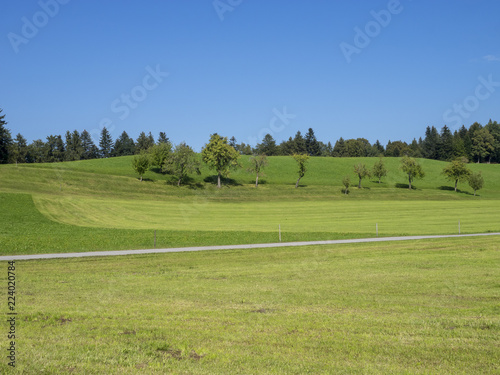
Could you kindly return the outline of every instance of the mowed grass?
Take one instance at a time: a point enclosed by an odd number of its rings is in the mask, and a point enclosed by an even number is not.
[[[131,166],[131,156],[78,162],[32,165],[0,165],[0,172],[0,254],[11,254],[153,248],[155,230],[157,247],[273,242],[278,241],[278,227],[281,226],[283,241],[374,237],[377,224],[380,236],[424,234],[458,234],[458,221],[463,233],[500,231],[500,170],[498,165],[470,165],[471,169],[482,170],[485,177],[485,187],[475,198],[462,182],[456,194],[440,172],[447,163],[420,159],[428,176],[415,183],[416,189],[411,191],[406,188],[406,177],[399,170],[399,158],[385,158],[389,174],[380,184],[372,178],[363,181],[363,189],[352,188],[348,196],[341,192],[340,180],[348,173],[356,183],[352,170],[354,164],[362,162],[371,167],[378,158],[312,158],[300,188],[295,190],[295,162],[289,157],[271,157],[260,187],[253,187],[253,176],[245,171],[250,158],[242,157],[243,168],[233,173],[222,189],[217,189],[211,181],[211,172],[203,166],[201,176],[195,175],[186,185],[179,188],[170,183],[171,177],[149,171],[140,183]]]
[[[248,374],[252,373],[295,374],[345,373],[356,374],[494,374],[500,372],[500,283],[498,277],[500,258],[498,238],[464,238],[422,241],[230,251],[16,262],[17,286],[17,371],[28,374],[162,374],[166,373],[213,374]],[[8,373],[6,361],[0,361],[0,372]],[[6,271],[1,278],[6,284]]]

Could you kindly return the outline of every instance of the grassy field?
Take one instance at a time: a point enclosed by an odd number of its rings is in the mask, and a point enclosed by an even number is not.
[[[464,184],[459,185],[460,192],[455,193],[440,171],[446,163],[421,159],[427,177],[415,183],[416,189],[411,191],[406,188],[405,177],[398,169],[399,158],[386,158],[389,175],[380,184],[372,179],[363,181],[363,189],[352,188],[350,195],[341,194],[340,180],[349,173],[354,182],[352,168],[355,163],[363,162],[370,166],[378,159],[372,158],[356,159],[312,158],[300,188],[294,189],[295,176],[294,161],[288,157],[272,157],[260,188],[253,187],[253,178],[245,169],[249,157],[242,157],[243,168],[232,174],[231,180],[219,191],[211,181],[211,172],[205,169],[185,186],[179,188],[171,184],[169,176],[148,172],[144,182],[139,182],[132,169],[130,157],[35,165],[0,165],[0,202],[3,209],[0,213],[0,254],[9,254],[151,248],[154,243],[154,230],[157,237],[157,247],[272,242],[278,241],[278,226],[282,226],[282,240],[286,241],[373,237],[377,224],[380,236],[423,234],[456,234],[459,220],[462,233],[500,231],[500,170],[498,165],[471,165],[471,169],[484,171],[485,187],[475,198]]]
[[[304,373],[491,374],[499,372],[500,285],[497,278],[500,264],[498,237],[250,250],[16,262],[17,288],[17,373],[34,374],[193,374]],[[14,254],[151,248],[156,230],[157,247],[276,242],[281,224],[283,241],[373,237],[377,223],[380,236],[457,233],[460,219],[462,233],[500,231],[500,171],[498,165],[471,165],[471,169],[484,171],[485,187],[476,198],[463,183],[456,194],[441,173],[444,162],[421,160],[427,176],[408,191],[404,174],[398,171],[399,159],[386,159],[389,174],[380,185],[372,179],[363,181],[363,189],[353,188],[349,196],[341,193],[342,176],[351,174],[354,163],[365,162],[370,168],[377,159],[313,158],[299,189],[295,189],[295,167],[292,158],[273,157],[258,190],[253,185],[253,177],[242,169],[232,174],[223,189],[215,189],[210,171],[204,169],[185,186],[176,188],[169,177],[148,171],[145,182],[139,182],[131,167],[131,157],[92,161],[35,165],[0,165],[0,255]],[[7,361],[0,361],[0,373],[8,372]],[[6,286],[6,271],[1,278]]]
[[[407,242],[265,249],[238,251],[164,254],[137,256],[16,262],[18,327],[18,373],[33,374],[188,374],[247,374],[251,373],[300,374],[310,373],[361,374],[492,374],[500,372],[500,286],[498,275],[500,261],[498,240],[494,238],[475,238]],[[0,373],[10,373],[3,359],[0,363]],[[2,281],[6,286],[6,272],[2,272]]]

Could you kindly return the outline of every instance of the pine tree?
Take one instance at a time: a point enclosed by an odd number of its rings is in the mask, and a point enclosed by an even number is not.
[[[158,140],[157,142],[158,144],[167,143],[169,142],[169,138],[167,137],[165,132],[161,132],[160,131]]]
[[[99,153],[101,158],[107,158],[112,155],[111,154],[113,142],[112,143],[112,138],[109,132],[106,127],[103,127],[100,138],[99,145]]]
[[[12,144],[12,140],[10,131],[4,126],[8,123],[4,119],[5,115],[0,115],[0,158],[0,164],[9,162],[10,149]],[[2,110],[0,108],[0,114],[1,114]]]
[[[309,128],[307,133],[305,137],[305,142],[306,152],[311,156],[319,156],[321,155],[321,151],[319,143],[316,138],[316,137],[312,128]]]

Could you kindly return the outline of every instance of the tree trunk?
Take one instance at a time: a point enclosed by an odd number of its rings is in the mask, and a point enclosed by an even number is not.
[[[348,188],[344,188],[346,189],[343,191],[345,191],[345,195],[349,194],[348,193]]]
[[[379,177],[379,185],[381,182],[381,177]]]
[[[144,181],[143,180],[142,174],[140,177],[140,182]]]
[[[299,177],[296,183],[295,188],[298,188],[300,179],[300,177]]]
[[[217,185],[220,190],[221,186],[221,174],[219,171],[218,176],[218,185]]]
[[[363,179],[359,178],[358,189],[361,189],[361,180]]]
[[[413,189],[412,188],[411,183],[412,183],[411,178],[410,176],[409,181],[409,190]]]
[[[258,180],[259,176],[257,174],[256,179],[255,187],[257,188],[258,186]]]
[[[476,190],[474,190],[474,196],[476,196]]]
[[[456,180],[455,183],[455,192],[457,192],[457,186],[458,180]]]
[[[179,188],[181,183],[182,178],[183,177],[179,178],[177,185]]]

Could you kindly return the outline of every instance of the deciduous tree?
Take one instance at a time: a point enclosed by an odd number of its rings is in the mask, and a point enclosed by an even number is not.
[[[467,180],[472,172],[466,166],[468,160],[464,157],[454,159],[454,160],[445,167],[442,172],[449,180],[454,181],[455,185],[454,188],[456,193],[457,187],[459,181]]]
[[[216,134],[211,135],[209,143],[205,145],[202,151],[202,160],[207,164],[209,168],[214,169],[217,173],[218,188],[221,188],[221,176],[226,176],[229,172],[230,169],[234,169],[240,166],[238,160],[240,156],[236,150],[228,144],[227,137],[222,137]]]
[[[361,185],[362,179],[366,177],[370,177],[371,174],[369,170],[364,163],[360,163],[354,166],[354,172],[358,177],[359,178],[358,189],[361,189]]]
[[[471,173],[468,180],[469,184],[469,185],[474,191],[474,196],[476,196],[476,191],[482,189],[482,188],[484,184],[484,180],[481,174],[481,172],[476,172],[478,173]]]
[[[423,178],[425,174],[422,168],[416,159],[406,156],[404,156],[401,160],[400,168],[404,173],[408,175],[409,187],[410,191],[412,188],[412,183],[414,179]]]
[[[141,183],[143,180],[143,176],[147,171],[149,169],[150,163],[149,155],[144,152],[140,154],[133,157],[132,163],[134,170],[139,174]]]
[[[189,173],[198,172],[199,174],[199,163],[196,157],[196,154],[190,146],[183,142],[175,147],[173,151],[170,155],[166,160],[163,166],[163,170],[169,173],[178,178],[177,185],[180,186],[183,180],[185,180]]]
[[[248,171],[255,174],[256,178],[255,187],[258,187],[258,182],[259,176],[263,175],[262,169],[266,166],[267,166],[268,163],[266,155],[262,154],[263,155],[252,156],[250,159],[250,166],[248,169]]]
[[[296,183],[295,188],[298,188],[300,179],[304,176],[306,171],[307,171],[306,166],[307,161],[309,160],[309,156],[306,154],[296,154],[292,155],[293,159],[297,162],[298,166],[298,178]]]
[[[342,183],[344,187],[344,193],[347,195],[349,191],[349,189],[351,182],[349,176],[345,176],[342,181]]]
[[[381,178],[386,176],[388,171],[387,172],[387,168],[386,168],[382,158],[380,158],[379,161],[374,164],[373,169],[373,175],[378,178],[379,184],[381,183]]]

